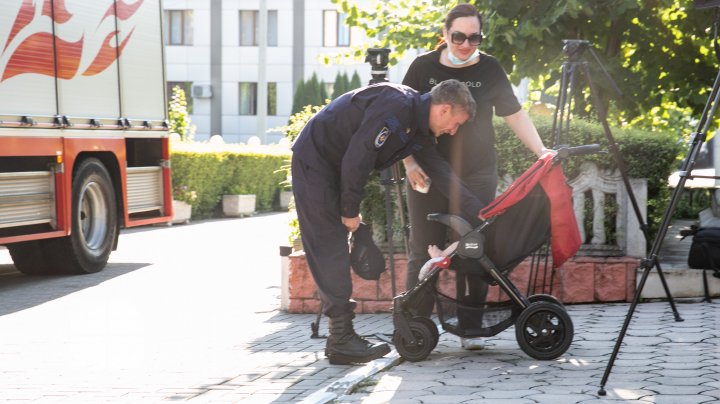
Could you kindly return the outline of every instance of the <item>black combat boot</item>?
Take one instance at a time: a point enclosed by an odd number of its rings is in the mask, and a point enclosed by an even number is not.
[[[329,330],[330,334],[327,339],[325,353],[331,364],[344,365],[355,363],[365,363],[381,357],[391,352],[387,343],[373,344],[356,334],[354,330],[352,321],[354,317],[354,313],[350,312],[336,317],[329,317]]]

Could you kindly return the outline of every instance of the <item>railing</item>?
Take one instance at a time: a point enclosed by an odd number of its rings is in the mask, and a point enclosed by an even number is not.
[[[567,183],[573,188],[574,210],[581,235],[584,241],[580,254],[603,256],[621,255],[639,258],[646,257],[646,241],[620,174],[617,170],[602,170],[592,163],[586,162],[581,165],[580,175]],[[630,179],[630,184],[644,221],[646,220],[647,200],[647,179]],[[614,233],[609,235],[608,227],[612,230],[614,223]],[[591,217],[586,218],[586,212],[592,212]],[[589,231],[584,230],[589,227]]]

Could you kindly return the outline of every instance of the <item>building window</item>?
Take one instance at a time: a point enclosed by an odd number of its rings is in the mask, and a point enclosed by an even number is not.
[[[164,30],[165,44],[168,45],[193,45],[193,12],[190,10],[166,10],[164,14],[165,18]]]
[[[257,83],[251,82],[240,82],[239,85],[239,115],[256,115],[257,103]]]
[[[350,46],[350,29],[345,22],[347,15],[344,13],[340,13],[334,10],[324,10],[323,23],[324,46],[328,47],[345,46]]]
[[[257,83],[251,82],[241,82],[239,85],[239,115],[257,115]],[[273,82],[267,82],[267,116],[273,116],[277,115],[277,83]]]
[[[240,10],[240,46],[258,46],[259,41],[258,37],[259,21],[259,12],[256,10]],[[277,10],[267,10],[267,45],[274,47],[278,45],[278,14]]]
[[[192,89],[192,82],[168,81],[166,85],[166,93],[168,106],[172,100],[173,90],[176,86],[180,87],[185,92],[185,96],[187,105],[187,110],[189,114],[193,114],[193,100],[191,91]]]

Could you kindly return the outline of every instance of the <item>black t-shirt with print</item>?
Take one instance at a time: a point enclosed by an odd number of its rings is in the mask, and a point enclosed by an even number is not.
[[[492,124],[493,113],[502,117],[514,114],[519,111],[521,107],[513,91],[506,73],[498,61],[492,56],[481,53],[479,62],[467,67],[455,68],[442,65],[439,60],[443,47],[419,56],[413,61],[404,78],[403,83],[423,93],[429,92],[433,86],[447,79],[456,79],[467,84],[477,104],[477,113],[473,120],[464,124],[454,136],[445,135],[438,138],[438,150],[451,164],[455,172],[462,178],[476,173],[491,174],[496,172],[495,134]]]

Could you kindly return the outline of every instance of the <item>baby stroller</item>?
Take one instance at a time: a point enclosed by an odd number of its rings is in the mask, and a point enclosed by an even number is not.
[[[416,286],[394,298],[393,302],[394,344],[400,356],[409,361],[423,361],[439,342],[438,326],[429,317],[434,305],[443,330],[463,338],[486,337],[496,335],[514,324],[518,343],[522,350],[532,358],[543,360],[554,359],[566,352],[572,342],[574,333],[572,320],[561,303],[554,296],[543,294],[524,296],[508,277],[516,266],[550,239],[554,267],[558,267],[575,254],[581,244],[580,237],[572,206],[572,196],[559,163],[570,156],[598,153],[599,145],[560,148],[555,156],[545,155],[509,186],[507,190],[481,211],[482,222],[474,228],[464,218],[449,214],[430,214],[427,219],[445,224],[461,236],[456,248],[446,257],[435,264]],[[468,279],[495,285],[508,297],[504,301],[492,302],[485,300],[485,295],[468,300],[459,294],[460,284],[468,284]],[[455,294],[442,290],[437,281],[443,271],[452,272],[460,281]]]

